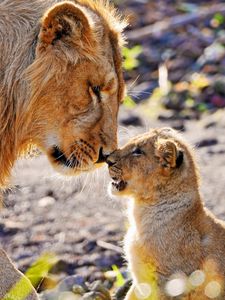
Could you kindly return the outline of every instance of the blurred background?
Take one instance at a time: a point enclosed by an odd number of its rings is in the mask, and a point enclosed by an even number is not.
[[[154,127],[170,126],[182,132],[195,147],[202,177],[201,191],[207,206],[218,216],[225,220],[225,48],[225,1],[203,1],[159,0],[155,1],[139,0],[119,0],[114,3],[128,19],[130,25],[126,28],[127,43],[123,50],[124,62],[124,72],[128,93],[120,110],[119,121],[119,136],[120,144],[125,143],[130,137]],[[43,155],[28,160],[23,159],[18,162],[13,173],[13,186],[5,194],[0,219],[0,242],[21,271],[26,272],[43,253],[52,253],[57,256],[57,261],[48,273],[44,274],[38,288],[39,292],[54,287],[58,281],[69,275],[79,275],[89,282],[100,279],[107,288],[112,288],[128,276],[122,253],[122,241],[127,225],[122,200],[110,199],[107,192],[109,177],[105,167],[87,175],[76,178],[65,178],[55,173]]]

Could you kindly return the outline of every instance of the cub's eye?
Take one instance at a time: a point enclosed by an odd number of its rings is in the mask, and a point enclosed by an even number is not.
[[[101,99],[101,90],[100,86],[92,86],[92,90],[97,97],[100,102]]]
[[[138,148],[134,148],[132,152],[132,155],[135,156],[139,156],[145,154],[141,149],[137,147]]]

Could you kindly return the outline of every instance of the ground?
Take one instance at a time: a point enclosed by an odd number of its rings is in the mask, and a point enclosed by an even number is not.
[[[14,187],[5,194],[4,205],[0,220],[0,242],[19,268],[24,271],[39,257],[46,252],[55,253],[60,260],[53,269],[50,277],[57,281],[68,275],[78,274],[84,276],[90,282],[97,279],[105,280],[105,271],[110,270],[113,265],[117,265],[125,274],[126,268],[121,254],[122,250],[121,244],[126,227],[126,218],[122,201],[111,199],[106,192],[110,180],[106,167],[97,170],[91,174],[76,178],[65,179],[57,174],[51,167],[45,157],[42,155],[36,158],[19,161],[14,170],[13,181]],[[224,111],[218,111],[217,113],[203,117],[201,121],[186,121],[184,135],[195,147],[202,177],[201,191],[206,204],[217,216],[225,220],[225,207],[224,203],[225,183],[225,124]],[[147,120],[141,107],[131,109],[121,109],[120,118],[120,124],[135,117],[145,126],[120,126],[119,134],[121,145],[132,136],[158,126],[174,126],[173,122],[153,120]],[[39,289],[44,289],[49,282],[45,281]]]

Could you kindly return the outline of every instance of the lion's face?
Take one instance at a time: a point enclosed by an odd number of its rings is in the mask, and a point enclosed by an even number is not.
[[[113,194],[126,195],[142,198],[148,198],[150,194],[154,199],[154,193],[161,193],[166,185],[173,180],[173,184],[179,177],[179,180],[186,175],[183,172],[182,168],[184,164],[184,153],[187,152],[186,149],[176,136],[175,132],[171,129],[167,128],[157,129],[131,139],[124,147],[115,151],[106,159],[109,166],[109,171],[110,175],[113,180],[111,184],[111,190]]]
[[[35,141],[48,156],[49,160],[58,171],[64,174],[71,175],[81,171],[87,171],[103,162],[104,157],[116,149],[117,145],[117,119],[118,109],[124,93],[124,84],[122,75],[120,51],[116,33],[109,30],[98,15],[93,17],[93,12],[87,9],[68,2],[63,4],[59,4],[52,8],[43,18],[36,54],[36,58],[30,72],[33,86],[34,114],[41,114],[41,130]],[[37,74],[36,69],[41,66],[43,73]]]
[[[67,72],[65,79],[69,87],[66,91],[60,87],[56,89],[56,85],[52,85],[53,88],[46,93],[50,99],[49,107],[46,109],[50,112],[46,116],[46,126],[45,131],[39,143],[47,154],[51,162],[57,170],[64,173],[71,174],[78,171],[83,171],[91,169],[97,163],[101,163],[104,158],[103,156],[112,152],[117,146],[117,116],[119,105],[117,94],[118,88],[118,82],[116,74],[111,65],[105,60],[101,68],[93,63],[84,62],[78,65]],[[51,99],[55,100],[52,106]],[[46,106],[49,101],[46,98]]]

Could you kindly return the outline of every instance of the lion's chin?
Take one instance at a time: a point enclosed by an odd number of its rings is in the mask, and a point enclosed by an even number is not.
[[[50,162],[55,171],[56,171],[62,175],[67,176],[76,176],[81,174],[82,173],[86,173],[91,172],[103,166],[103,163],[91,163],[87,165],[82,165],[82,167],[77,166],[71,167],[71,165],[68,166],[57,162],[53,161],[51,157],[49,157]]]
[[[52,167],[59,173],[65,176],[75,176],[85,172],[90,172],[94,170],[95,169],[95,165],[89,165],[85,167],[86,166],[78,167],[73,167],[65,165],[58,163],[52,162],[52,160],[50,160]]]

